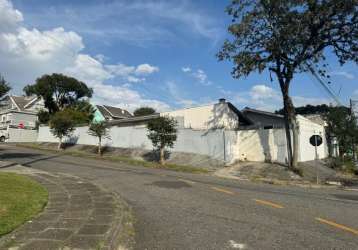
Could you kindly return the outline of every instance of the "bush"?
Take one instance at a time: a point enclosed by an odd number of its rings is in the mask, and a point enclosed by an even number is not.
[[[353,160],[349,158],[347,158],[344,160],[343,160],[340,158],[332,158],[330,162],[329,163],[329,167],[337,171],[340,171],[345,173],[354,174],[358,175],[358,170]]]

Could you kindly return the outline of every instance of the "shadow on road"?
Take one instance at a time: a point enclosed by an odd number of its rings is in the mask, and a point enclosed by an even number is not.
[[[27,158],[39,156],[42,154],[32,153],[2,153],[4,154],[0,154],[0,159],[7,160],[7,159],[20,158]]]
[[[60,156],[58,155],[52,155],[46,157],[38,158],[24,162],[17,162],[11,163],[1,166],[0,167],[1,168],[7,168],[18,165],[18,164],[22,165],[26,167],[31,167],[31,164],[38,162],[56,158]],[[8,153],[0,155],[0,159],[3,160],[7,160],[11,161],[11,159],[18,158],[25,158],[29,157],[40,156],[41,154],[22,153]]]

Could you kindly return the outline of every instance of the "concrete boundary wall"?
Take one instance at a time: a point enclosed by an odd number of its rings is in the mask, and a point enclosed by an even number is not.
[[[191,153],[208,156],[223,163],[230,164],[236,161],[256,161],[261,162],[266,161],[270,162],[287,163],[287,153],[285,131],[284,129],[275,129],[241,130],[237,131],[231,130],[206,130],[178,129],[178,136],[173,149],[170,151],[177,152]],[[111,127],[109,131],[110,139],[104,139],[103,145],[112,147],[140,149],[149,150],[153,149],[151,142],[147,137],[147,130],[144,126],[138,127]],[[314,131],[324,127],[318,125],[315,129],[309,123],[305,124],[302,120],[300,124],[299,151],[299,161],[304,161],[315,160],[314,148],[307,142]],[[75,144],[92,145],[97,145],[98,142],[96,137],[91,136],[87,133],[88,127],[77,127],[70,137],[65,138],[64,142]],[[40,126],[37,142],[59,142],[51,133],[49,127]],[[326,141],[324,140],[323,145],[318,148],[320,159],[327,157],[328,153]],[[324,134],[324,130],[320,132]]]
[[[7,132],[9,133],[9,139],[6,141],[9,142],[36,142],[36,141],[38,137],[38,131],[36,130],[26,129],[12,128],[8,128]]]
[[[244,130],[238,131],[239,143],[238,141],[239,155],[239,160],[246,161],[272,162],[287,163],[287,151],[285,133],[285,129],[261,129],[259,130]]]
[[[210,156],[213,159],[228,163],[234,162],[236,158],[237,134],[235,131],[211,130],[203,130],[179,129],[177,140],[174,145],[174,148],[170,151],[177,152],[191,153]],[[110,139],[103,139],[103,145],[112,147],[129,148],[136,148],[148,150],[152,150],[153,148],[151,141],[147,138],[147,129],[144,127],[111,127],[109,130]],[[89,127],[77,127],[70,137],[64,139],[65,144],[66,143],[89,145],[97,145],[98,142],[96,137],[90,136],[87,132]],[[39,131],[38,142],[58,142],[58,139],[53,136],[48,126],[40,126]]]

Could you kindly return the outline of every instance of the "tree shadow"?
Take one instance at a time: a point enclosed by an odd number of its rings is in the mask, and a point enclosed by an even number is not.
[[[154,162],[159,162],[160,158],[160,150],[154,149],[153,150],[143,154],[143,156],[142,156],[144,160]],[[164,159],[167,160],[170,158],[171,152],[167,150],[165,150],[164,155]]]
[[[4,153],[0,155],[0,159],[4,160],[18,158],[29,158],[39,156],[42,154],[30,153]]]

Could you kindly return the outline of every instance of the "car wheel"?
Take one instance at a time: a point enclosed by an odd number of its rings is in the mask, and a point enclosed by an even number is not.
[[[1,136],[0,138],[0,142],[3,143],[5,142],[5,136]]]

